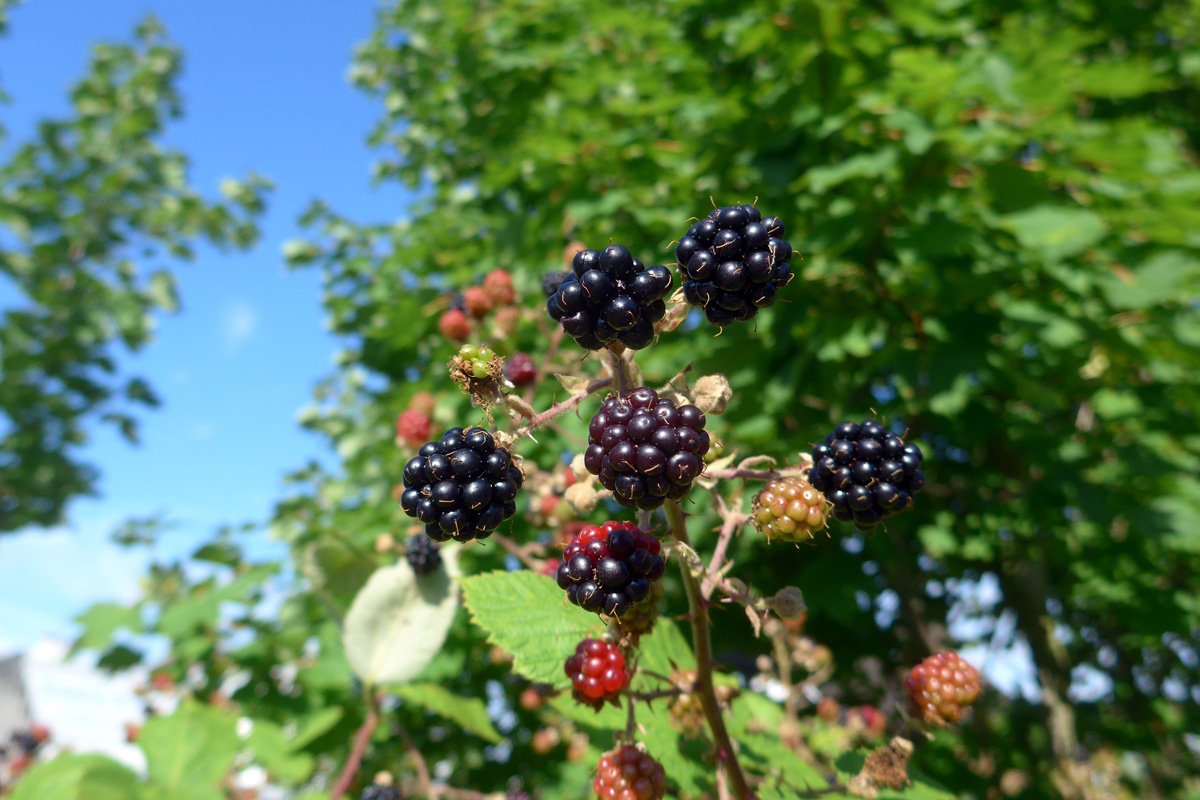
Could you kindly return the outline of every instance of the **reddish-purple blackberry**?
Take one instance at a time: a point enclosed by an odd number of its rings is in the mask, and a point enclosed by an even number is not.
[[[665,573],[659,540],[632,524],[609,521],[600,526],[587,526],[565,547],[563,561],[555,575],[556,583],[566,591],[570,602],[587,610],[620,618],[625,612],[652,597],[652,587]]]
[[[601,640],[587,638],[580,642],[574,654],[565,661],[564,670],[572,682],[574,699],[579,703],[591,706],[598,711],[608,701],[616,706],[618,696],[629,685],[631,673],[626,664],[625,657],[617,645]]]
[[[437,543],[452,538],[458,541],[486,538],[516,512],[515,498],[523,482],[523,476],[513,463],[507,450],[496,445],[491,435],[482,429],[456,427],[447,430],[440,441],[426,443],[406,465],[403,472],[404,491],[399,502],[405,513],[425,523],[427,535]]]
[[[695,223],[677,244],[675,254],[684,281],[683,286],[685,298],[690,305],[702,308],[711,324],[724,327],[738,320],[750,320],[760,309],[773,305],[778,291],[794,278],[789,263],[792,253],[791,245],[782,238],[785,231],[783,223],[776,217],[763,217],[754,205],[735,205],[714,209],[706,219]]]
[[[644,387],[620,396],[609,396],[591,421],[589,428],[589,446],[585,452],[585,465],[614,496],[621,505],[631,508],[654,509],[660,507],[665,499],[682,500],[704,467],[703,457],[710,447],[709,435],[704,429],[706,417],[697,407],[690,405],[677,407],[671,400],[659,397],[654,391]]]
[[[614,341],[634,350],[643,349],[654,340],[654,324],[666,315],[665,297],[670,293],[672,282],[671,271],[662,265],[646,267],[623,246],[613,244],[600,251],[583,249],[573,257],[573,271],[564,277],[561,284],[547,302],[547,311],[580,346],[590,350],[599,350]]]
[[[833,514],[836,519],[853,522],[860,530],[870,530],[886,516],[906,510],[912,506],[914,494],[925,486],[925,478],[919,467],[924,456],[916,445],[904,443],[902,438],[889,432],[875,420],[866,420],[860,425],[845,421],[811,450],[813,465],[808,474],[809,482],[833,504]]]
[[[435,571],[440,568],[442,562],[437,543],[424,533],[418,533],[409,537],[405,543],[405,557],[415,573],[419,575],[426,575]]]
[[[624,745],[603,755],[598,762],[592,788],[601,800],[662,800],[666,792],[665,768],[650,756],[633,745]]]
[[[912,669],[904,684],[910,714],[928,725],[942,727],[958,723],[967,707],[975,702],[982,690],[977,670],[953,652],[944,652],[929,656]]]

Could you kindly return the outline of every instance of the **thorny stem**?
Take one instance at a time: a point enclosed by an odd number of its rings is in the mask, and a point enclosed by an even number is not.
[[[614,379],[605,378],[590,382],[583,390],[562,401],[555,404],[545,411],[531,417],[528,423],[517,431],[515,435],[518,439],[528,435],[533,430],[549,422],[555,418],[575,408],[585,399],[592,394],[612,384]]]
[[[785,476],[803,476],[807,474],[809,467],[803,467],[787,468],[780,470],[721,469],[706,469],[702,477],[718,480],[729,480],[740,479],[768,481]]]
[[[724,767],[736,800],[749,800],[755,797],[748,785],[739,763],[714,691],[712,651],[708,622],[698,580],[692,573],[685,558],[678,558],[688,599],[697,667],[696,688],[701,698],[707,720],[716,745],[718,758]],[[677,541],[690,547],[690,542],[682,509],[676,501],[667,500],[664,504],[669,529]]]
[[[619,394],[624,394],[633,388],[633,381],[628,368],[628,364],[624,359],[623,354],[615,352],[611,350],[606,351],[608,357],[610,369],[613,376],[613,385]]]
[[[714,551],[707,570],[708,574],[703,581],[701,587],[703,597],[707,600],[720,581],[716,577],[725,560],[725,556],[734,533],[749,520],[749,516],[728,509],[720,499],[719,495],[715,495],[718,501],[720,510],[724,520]]]
[[[363,697],[369,710],[363,723],[355,735],[351,752],[331,792],[331,800],[339,800],[349,789],[357,775],[367,748],[372,736],[380,721],[379,712],[377,702],[372,692],[369,688]]]
[[[393,720],[392,728],[399,735],[413,760],[420,788],[429,800],[438,800],[438,790],[433,786],[431,774],[424,757],[406,729],[398,720]]]

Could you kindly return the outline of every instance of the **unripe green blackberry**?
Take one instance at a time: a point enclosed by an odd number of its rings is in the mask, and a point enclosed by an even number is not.
[[[815,533],[825,527],[831,508],[824,495],[805,480],[798,477],[785,477],[770,481],[756,499],[751,513],[757,529],[769,539],[779,539],[790,542],[799,542],[811,539]]]

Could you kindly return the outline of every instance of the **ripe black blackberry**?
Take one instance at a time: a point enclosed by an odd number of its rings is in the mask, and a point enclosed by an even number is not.
[[[426,524],[425,533],[437,543],[452,538],[460,542],[486,538],[516,512],[515,498],[523,482],[523,475],[512,462],[509,451],[496,445],[491,435],[482,429],[457,427],[447,430],[440,441],[426,443],[406,465],[403,472],[404,491],[399,502],[404,512]]]
[[[925,486],[925,478],[919,467],[924,457],[918,447],[889,432],[877,421],[867,420],[860,425],[845,421],[811,450],[813,465],[808,474],[808,481],[833,504],[833,514],[836,519],[853,522],[861,530],[870,530],[886,516],[906,510],[912,506],[914,494]]]
[[[566,272],[551,271],[542,274],[541,278],[543,294],[548,298],[553,297],[558,291],[564,279],[572,273]]]
[[[704,431],[706,419],[700,409],[692,405],[676,406],[671,400],[659,397],[654,391],[643,387],[623,395],[608,397],[591,421],[589,428],[589,446],[585,452],[585,465],[589,472],[597,476],[604,487],[612,491],[616,501],[627,508],[656,509],[667,499],[679,500],[687,495],[693,482],[700,474],[704,466],[703,457],[710,447],[709,434]]]
[[[393,786],[371,785],[364,788],[361,796],[361,800],[400,800],[401,796],[398,789]]]
[[[665,297],[670,293],[672,282],[671,270],[659,265],[646,267],[623,246],[613,244],[601,251],[583,250],[574,255],[573,268],[547,302],[547,311],[580,346],[590,350],[600,350],[610,343],[619,342],[630,349],[639,350],[649,345],[654,339],[654,324],[666,315]]]
[[[439,569],[442,563],[437,543],[424,533],[418,533],[405,540],[405,555],[408,562],[417,575],[427,575]]]
[[[587,526],[564,549],[563,562],[556,571],[555,579],[559,586],[566,591],[568,600],[586,610],[621,618],[628,611],[653,597],[653,585],[662,578],[665,568],[659,541],[633,524],[609,521],[600,526]]]
[[[675,254],[683,279],[684,296],[689,304],[704,309],[707,318],[713,324],[723,328],[735,321],[752,319],[760,309],[773,304],[779,291],[794,278],[789,263],[793,250],[784,238],[784,224],[776,217],[763,217],[754,205],[735,205],[714,209],[707,218],[694,224],[677,244]]]

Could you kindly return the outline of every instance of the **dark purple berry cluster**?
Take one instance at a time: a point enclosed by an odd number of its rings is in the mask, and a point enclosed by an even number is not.
[[[812,450],[813,465],[807,480],[833,504],[833,514],[838,520],[851,521],[860,529],[869,530],[885,517],[908,509],[913,504],[913,495],[926,484],[920,465],[924,457],[916,445],[904,443],[902,438],[888,431],[876,421],[866,420],[860,425],[845,421]]]
[[[418,533],[405,540],[405,555],[408,562],[417,575],[427,575],[439,569],[442,563],[437,543],[424,533]]]
[[[437,543],[452,538],[460,542],[486,538],[516,512],[515,497],[523,482],[523,476],[513,463],[508,451],[496,445],[492,436],[484,429],[455,427],[447,430],[440,441],[427,443],[406,465],[403,472],[404,491],[399,502],[405,513],[425,523],[427,535]]]
[[[555,579],[559,586],[566,591],[568,600],[586,610],[618,617],[651,597],[654,583],[662,578],[665,568],[659,541],[652,535],[642,531],[634,524],[609,521],[602,525],[585,527],[564,549],[563,563],[557,569]]]
[[[707,319],[721,328],[737,320],[751,320],[759,310],[774,303],[778,291],[794,278],[789,263],[792,253],[791,245],[782,238],[785,232],[784,224],[776,217],[764,217],[754,205],[734,205],[715,209],[706,218],[694,224],[676,246],[676,258],[684,278],[684,297],[690,305],[704,309]]]
[[[709,434],[703,430],[707,419],[701,410],[691,405],[677,406],[669,399],[659,397],[653,390],[644,387],[620,396],[609,396],[591,421],[589,428],[589,446],[585,452],[585,465],[589,472],[598,476],[601,484],[612,492],[618,503],[628,508],[656,509],[667,499],[678,500],[687,495],[693,482],[703,470],[703,457],[710,447]]]
[[[555,292],[547,302],[547,311],[582,348],[598,351],[615,340],[630,349],[639,350],[649,345],[654,339],[654,324],[666,315],[665,298],[671,290],[672,278],[670,270],[663,266],[645,266],[623,246],[613,244],[601,251],[583,250],[574,255],[572,272],[566,274]]]

